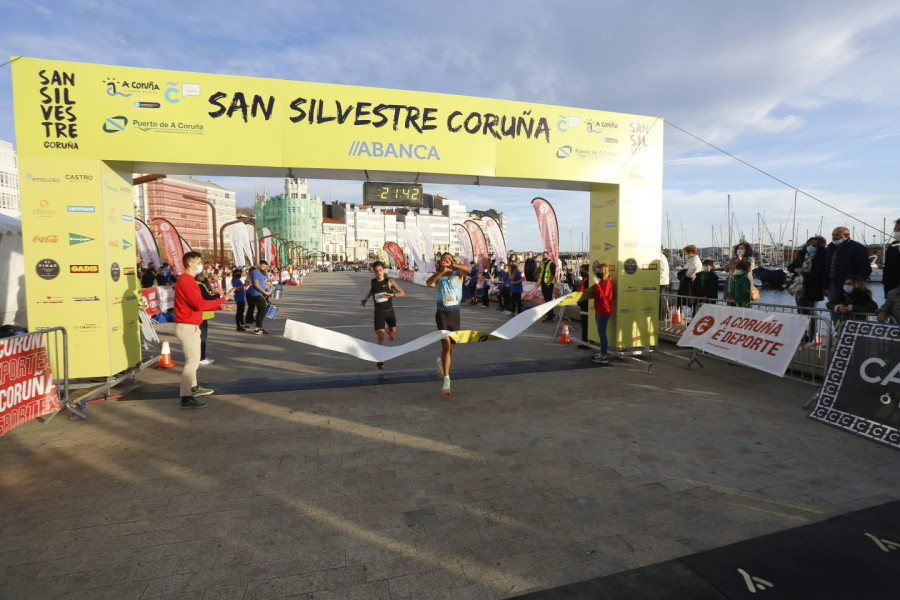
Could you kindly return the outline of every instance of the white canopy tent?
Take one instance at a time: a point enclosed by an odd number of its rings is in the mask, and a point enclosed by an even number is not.
[[[12,324],[22,327],[27,327],[27,309],[25,293],[25,285],[22,229],[20,221],[0,213],[0,270],[0,325]]]

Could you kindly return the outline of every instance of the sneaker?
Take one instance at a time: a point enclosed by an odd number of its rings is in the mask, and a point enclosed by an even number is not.
[[[382,362],[378,362],[377,361],[376,366],[379,369],[383,369],[384,367],[384,363]]]
[[[192,397],[199,397],[213,394],[214,390],[202,387],[198,385],[197,387],[192,389]]]
[[[215,363],[214,359],[208,358],[206,358],[199,361],[201,365],[207,365]]]
[[[390,341],[393,341],[394,339],[393,331],[392,333],[389,329],[387,332],[387,336]]]
[[[449,377],[445,377],[444,380],[442,390],[442,394],[449,395],[451,394],[451,383]]]
[[[439,379],[444,377],[443,367],[442,365],[442,361],[440,357],[439,356],[436,360],[437,370],[436,368],[436,373]]]
[[[267,332],[263,329],[255,329],[254,334],[257,335],[266,334],[269,332]]]
[[[592,357],[592,362],[599,364],[606,364],[609,362],[607,357],[604,355],[597,354]]]
[[[180,407],[184,409],[187,408],[202,408],[207,406],[207,403],[198,399],[194,397],[183,397],[180,403]]]

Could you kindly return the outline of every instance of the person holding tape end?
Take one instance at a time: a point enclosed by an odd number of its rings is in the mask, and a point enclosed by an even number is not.
[[[361,300],[361,304],[364,308],[369,297],[373,297],[375,305],[374,324],[378,345],[383,345],[385,333],[392,342],[396,330],[397,322],[392,303],[392,298],[405,296],[404,291],[390,278],[385,275],[385,264],[381,261],[374,261],[373,267],[376,277],[371,280],[369,293]],[[384,362],[377,362],[376,367],[383,369]]]
[[[436,325],[439,330],[454,331],[460,331],[460,305],[462,294],[462,279],[471,271],[468,266],[454,262],[452,253],[442,253],[437,271],[426,282],[427,287],[437,285],[436,304]],[[442,348],[441,357],[437,359],[437,375],[443,379],[442,393],[450,395],[451,391],[450,374],[451,355],[455,342],[448,337],[441,340]]]
[[[180,385],[181,408],[203,408],[208,404],[197,398],[215,393],[212,389],[204,388],[197,383],[197,373],[201,357],[201,328],[203,311],[218,311],[222,304],[233,296],[234,289],[228,291],[223,297],[212,300],[205,300],[195,277],[203,271],[202,255],[198,252],[192,251],[183,254],[183,264],[186,270],[176,281],[174,298],[175,328],[176,337],[181,341],[185,359]]]

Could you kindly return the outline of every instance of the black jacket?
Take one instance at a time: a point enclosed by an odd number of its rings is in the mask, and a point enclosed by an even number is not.
[[[900,286],[900,242],[894,241],[886,250],[884,259],[883,280],[883,284],[885,295],[892,289]]]
[[[825,282],[827,263],[826,251],[820,247],[814,255],[811,266],[810,271],[803,274],[803,286],[804,292],[802,297],[807,300],[816,302],[824,299],[823,291],[826,286]],[[801,249],[795,259],[787,268],[788,271],[796,276],[794,270],[802,267],[807,255],[807,250]]]
[[[825,287],[829,286],[833,280],[841,284],[850,276],[858,276],[865,280],[871,273],[871,267],[866,247],[854,240],[847,240],[837,246],[832,243],[828,244],[827,249],[825,272]],[[831,271],[831,266],[834,259],[834,266],[833,277]]]

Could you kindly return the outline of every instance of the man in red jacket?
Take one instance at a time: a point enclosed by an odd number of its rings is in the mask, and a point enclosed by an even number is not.
[[[181,408],[202,408],[208,405],[198,397],[213,394],[213,390],[198,385],[196,376],[201,357],[201,339],[200,328],[203,311],[212,311],[219,310],[221,304],[230,299],[234,293],[234,287],[222,297],[212,300],[204,300],[195,276],[203,270],[202,257],[200,253],[192,251],[184,254],[183,261],[185,272],[178,279],[175,286],[174,306],[175,318],[175,334],[181,342],[185,358],[180,385]]]

